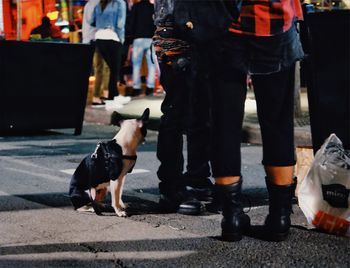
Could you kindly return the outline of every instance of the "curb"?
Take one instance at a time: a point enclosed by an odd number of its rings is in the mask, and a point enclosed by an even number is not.
[[[85,112],[84,121],[88,123],[92,123],[106,125],[111,125],[111,115],[113,112],[113,110],[108,111],[103,108],[91,108],[91,106],[86,106]],[[262,144],[259,124],[244,122],[242,130],[242,142],[261,145]],[[305,126],[301,127],[294,127],[295,141],[295,146],[302,147],[308,146],[312,146],[312,142],[311,135],[310,126]],[[151,130],[158,131],[160,122],[160,117],[150,117],[148,127]],[[128,119],[135,118],[135,114],[129,112],[117,111],[121,114]]]

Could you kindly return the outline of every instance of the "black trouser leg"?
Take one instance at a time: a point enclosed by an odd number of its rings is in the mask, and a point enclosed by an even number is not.
[[[162,116],[160,122],[157,147],[157,156],[160,162],[160,165],[157,173],[158,177],[161,181],[159,185],[161,193],[170,190],[175,187],[182,187],[183,182],[181,182],[184,162],[183,153],[183,138],[188,112],[188,90],[186,80],[186,73],[184,72],[174,70],[170,65],[161,64],[161,79],[160,81],[166,93],[166,94],[161,106]]]
[[[120,42],[118,42],[111,40],[96,40],[96,44],[98,47],[103,57],[110,69],[110,73],[108,89],[108,99],[113,99],[115,95],[116,96],[118,95],[117,80],[118,82],[121,62],[121,52],[122,46]]]
[[[211,161],[213,177],[230,176],[241,176],[241,134],[244,112],[244,107],[246,95],[246,74],[233,69],[221,73],[220,76],[213,77],[214,81],[211,82],[216,85],[212,87],[211,91],[212,113],[212,146]]]
[[[293,67],[284,71],[267,75],[256,75],[252,76],[257,105],[257,111],[261,129],[263,148],[263,164],[269,166],[293,166],[295,163],[294,136],[294,88],[293,84],[294,76]]]
[[[189,177],[197,179],[201,179],[210,177],[209,155],[210,151],[210,125],[209,118],[210,108],[208,92],[209,88],[206,84],[206,80],[202,80],[197,76],[191,76],[189,98],[189,113],[187,133],[187,175]]]

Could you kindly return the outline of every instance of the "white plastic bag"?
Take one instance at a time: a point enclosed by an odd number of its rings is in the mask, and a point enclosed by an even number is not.
[[[317,228],[326,232],[341,235],[350,236],[350,201],[349,196],[350,190],[350,152],[343,149],[342,143],[335,134],[331,134],[322,146],[317,152],[311,167],[306,177],[300,184],[298,197],[299,205],[307,219],[308,223]]]

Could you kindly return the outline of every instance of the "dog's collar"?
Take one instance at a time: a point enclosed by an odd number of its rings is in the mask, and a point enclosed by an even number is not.
[[[135,160],[136,162],[137,158],[137,155],[122,155],[122,159],[133,160]]]

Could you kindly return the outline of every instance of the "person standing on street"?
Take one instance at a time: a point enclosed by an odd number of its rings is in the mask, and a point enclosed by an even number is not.
[[[141,0],[133,5],[130,16],[130,34],[133,39],[132,50],[132,60],[133,96],[140,96],[141,92],[141,76],[140,72],[143,59],[144,55],[147,63],[146,95],[152,94],[154,89],[155,83],[155,78],[154,49],[152,49],[152,38],[155,30],[154,19],[153,21],[154,11],[154,5],[149,2],[149,0]]]
[[[119,107],[129,102],[130,98],[119,95],[117,84],[119,77],[121,62],[121,51],[125,36],[126,7],[125,0],[100,0],[99,4],[94,9],[92,17],[89,21],[91,25],[96,27],[97,30],[95,35],[96,45],[110,69],[110,73],[108,89],[108,100],[114,100]]]
[[[187,42],[177,35],[174,20],[174,0],[155,0],[155,18],[156,30],[153,38],[153,42],[160,67],[160,82],[166,93],[161,106],[162,115],[159,129],[157,149],[157,156],[160,162],[157,174],[160,181],[159,185],[160,197],[159,203],[162,210],[194,215],[200,214],[205,209],[199,199],[207,201],[211,199],[213,184],[209,178],[211,174],[209,164],[210,139],[209,114],[208,92],[205,81],[197,72],[191,62],[192,53],[194,48]],[[184,174],[183,133],[187,138],[187,162],[186,170]]]
[[[95,79],[94,84],[92,106],[95,107],[103,107],[105,103],[104,103],[102,99],[104,96],[103,92],[105,88],[107,89],[109,73],[109,68],[97,47],[96,46],[93,58],[93,66]],[[89,0],[84,7],[83,13],[82,30],[82,42],[87,44],[94,43],[96,31],[96,27],[91,26],[87,21],[90,21],[95,7],[98,5],[100,0]]]
[[[243,212],[241,190],[242,185],[240,145],[245,102],[247,87],[246,82],[247,74],[251,75],[257,104],[257,111],[261,131],[263,147],[263,157],[262,161],[266,174],[266,183],[269,196],[269,212],[263,228],[266,240],[281,241],[287,238],[291,224],[290,217],[292,210],[292,198],[294,194],[293,168],[295,164],[294,135],[293,131],[294,71],[294,63],[303,57],[303,53],[296,29],[296,21],[302,19],[300,0],[264,0],[260,1],[246,0],[232,1],[228,4],[236,4],[235,8],[241,9],[238,16],[232,15],[232,22],[224,35],[210,42],[208,48],[202,56],[209,58],[209,75],[212,82],[212,121],[212,127],[213,133],[211,163],[213,175],[215,179],[215,192],[221,199],[223,219],[221,224],[222,230],[222,239],[230,241],[236,241],[242,239],[242,235],[249,231],[250,225],[250,218]],[[228,12],[234,11],[233,6],[227,5]],[[197,24],[193,23],[194,30]]]
[[[38,26],[32,29],[30,33],[30,40],[41,39],[58,39],[62,37],[60,29],[52,23],[51,22],[49,17],[45,16],[41,18],[41,24]]]

